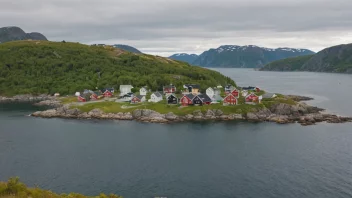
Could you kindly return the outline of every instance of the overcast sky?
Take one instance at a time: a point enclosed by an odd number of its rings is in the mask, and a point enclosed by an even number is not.
[[[7,26],[19,26],[27,32],[37,31],[42,33],[50,40],[59,41],[63,40],[70,41],[75,41],[88,44],[98,43],[113,44],[126,44],[136,47],[145,53],[156,54],[164,56],[182,52],[198,54],[210,48],[216,48],[221,45],[229,44],[236,45],[255,45],[274,48],[279,47],[307,48],[317,52],[326,47],[344,43],[352,43],[352,0],[0,0],[0,27]]]

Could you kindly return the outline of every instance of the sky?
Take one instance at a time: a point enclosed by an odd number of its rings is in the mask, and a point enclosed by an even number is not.
[[[176,53],[194,53],[199,54],[211,48],[216,48],[222,45],[254,45],[271,48],[285,47],[300,48],[306,48],[317,52],[329,46],[347,43],[352,43],[352,0],[0,0],[0,27],[15,26],[21,27],[25,32],[42,32],[49,40],[56,41],[64,40],[89,44],[99,43],[110,44],[125,44],[133,46],[145,53],[166,56]]]

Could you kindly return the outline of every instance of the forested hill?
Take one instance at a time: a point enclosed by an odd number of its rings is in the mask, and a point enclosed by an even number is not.
[[[352,73],[352,44],[348,44],[344,45],[340,45],[327,48],[321,51],[314,55],[310,56],[305,56],[287,59],[282,60],[273,62],[265,66],[260,70],[273,71],[303,71],[326,72],[349,73]]]
[[[112,47],[105,47],[91,46],[75,43],[40,41],[14,41],[0,44],[0,95],[31,94],[50,93],[71,94],[84,89],[92,89],[108,87],[113,87],[117,88],[122,84],[131,84],[136,88],[147,85],[153,90],[160,90],[163,85],[174,84],[180,89],[184,83],[196,83],[200,84],[203,90],[210,86],[223,85],[234,82],[230,79],[217,72],[198,67],[191,66],[186,63],[151,55],[141,54],[135,54]]]
[[[30,39],[35,40],[47,40],[47,38],[43,35],[41,33],[35,32],[29,33],[25,33],[22,29],[18,27],[13,26],[11,27],[4,27],[0,28],[0,43],[8,42],[9,41],[22,40],[26,40]]]

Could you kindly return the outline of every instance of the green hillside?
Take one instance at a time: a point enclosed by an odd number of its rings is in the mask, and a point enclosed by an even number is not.
[[[156,56],[142,54],[138,55],[111,47],[105,47],[91,46],[75,43],[40,41],[14,41],[0,44],[0,95],[31,94],[38,94],[45,93],[52,94],[58,92],[61,94],[72,94],[79,90],[112,87],[118,88],[120,84],[131,84],[135,87],[147,86],[153,90],[160,90],[163,85],[173,84],[180,88],[186,83],[199,83],[204,91],[208,86],[214,86],[219,84],[234,83],[231,79],[217,72],[198,67],[191,66],[186,63]]]
[[[284,59],[282,60],[275,61],[266,65],[262,68],[259,70],[266,71],[300,71],[304,63],[308,60],[314,56],[312,55],[305,55],[307,56],[302,56]]]

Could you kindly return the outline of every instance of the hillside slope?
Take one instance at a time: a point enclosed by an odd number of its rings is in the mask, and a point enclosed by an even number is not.
[[[175,54],[169,57],[170,58],[172,59],[186,62],[190,64],[194,64],[193,63],[198,57],[198,55],[194,54],[181,53],[179,54]]]
[[[1,28],[0,29],[0,43],[9,42],[7,41],[24,40],[30,39],[35,40],[47,40],[47,38],[43,35],[40,33],[35,32],[29,33],[25,33],[21,28],[17,27],[3,27]]]
[[[319,52],[313,56],[299,57],[295,59],[287,59],[271,63],[262,68],[262,70],[273,71],[303,71],[326,72],[349,73],[352,73],[352,44],[347,44],[345,45],[340,45],[327,48]]]
[[[163,85],[174,84],[180,89],[184,83],[199,83],[202,89],[220,84],[235,83],[230,79],[217,72],[198,67],[191,66],[186,63],[156,56],[141,54],[135,54],[111,47],[105,47],[91,46],[74,43],[39,41],[14,41],[0,44],[0,95],[10,95],[30,93],[32,94],[49,93],[72,94],[79,90],[112,87],[118,88],[122,84],[131,84],[135,87],[147,86],[154,90],[160,90]]]
[[[116,44],[112,46],[116,47],[115,48],[123,49],[123,50],[134,53],[139,54],[143,53],[142,52],[136,48],[128,45]]]
[[[222,67],[245,68],[256,68],[261,67],[270,62],[290,57],[294,57],[304,55],[315,54],[311,51],[306,49],[281,48],[273,49],[260,47],[252,45],[245,46],[227,45],[223,45],[216,49],[211,49],[202,53],[192,64],[201,66],[206,67]]]

